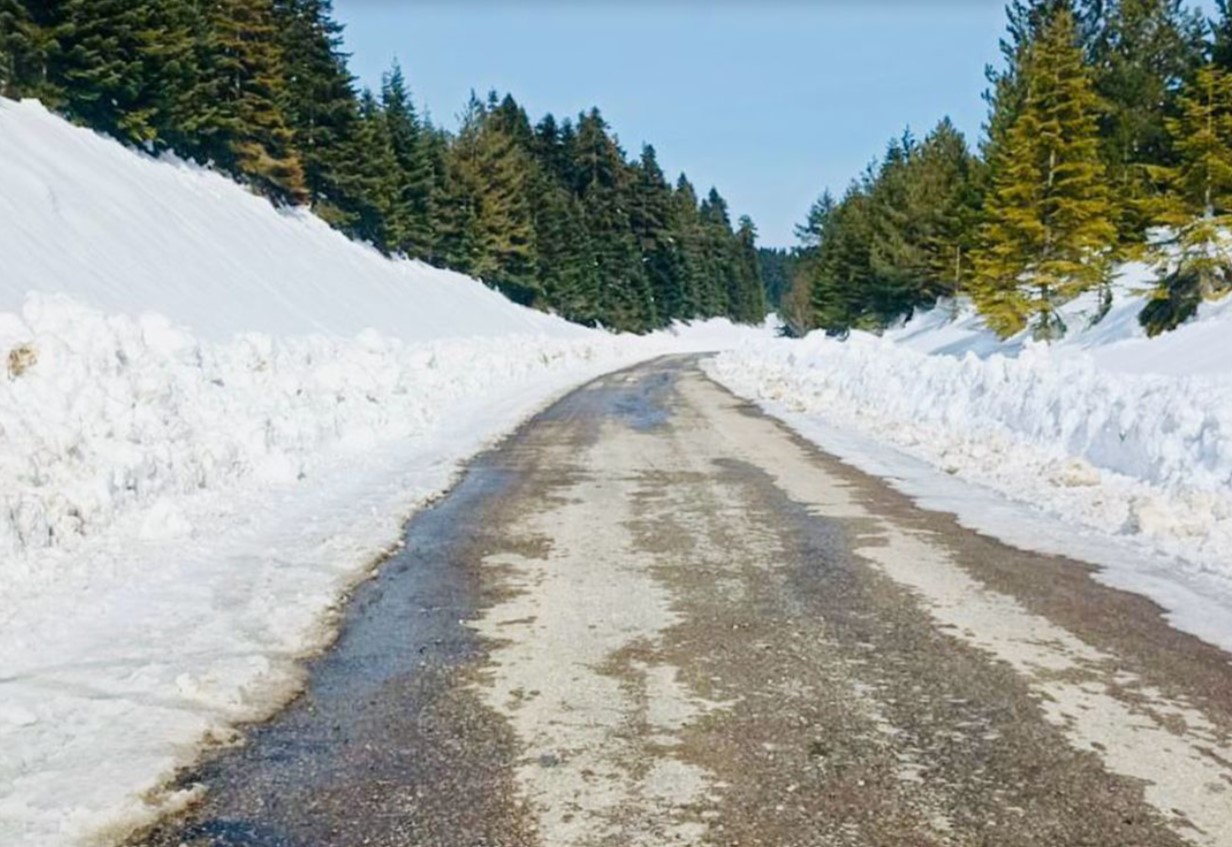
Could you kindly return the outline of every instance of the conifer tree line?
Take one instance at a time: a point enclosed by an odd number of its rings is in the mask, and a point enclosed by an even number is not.
[[[791,282],[771,300],[796,334],[818,328],[837,335],[855,328],[877,330],[947,296],[968,295],[990,327],[1005,337],[1027,329],[1038,339],[1058,339],[1067,329],[1057,308],[1083,293],[1098,304],[1088,319],[1099,320],[1111,304],[1115,265],[1133,258],[1154,267],[1154,286],[1139,319],[1151,334],[1172,329],[1194,313],[1201,302],[1232,290],[1232,21],[1226,0],[1220,0],[1213,21],[1180,0],[1011,0],[1000,68],[989,68],[988,120],[975,150],[946,118],[920,140],[908,132],[890,141],[886,149],[839,197],[824,192],[796,231],[801,244],[792,252]],[[763,253],[763,270],[775,267]]]
[[[766,313],[753,224],[746,216],[733,223],[726,202],[714,188],[701,198],[685,176],[669,183],[648,144],[631,160],[597,109],[559,121],[550,114],[534,123],[512,96],[471,97],[456,132],[447,132],[416,109],[401,68],[394,64],[377,91],[357,89],[328,0],[0,0],[0,95],[36,98],[71,119],[152,151],[169,151],[220,168],[279,203],[308,205],[330,224],[383,250],[481,277],[521,303],[554,311],[571,320],[631,331],[647,331],[677,319],[727,316],[741,322],[758,322]]]

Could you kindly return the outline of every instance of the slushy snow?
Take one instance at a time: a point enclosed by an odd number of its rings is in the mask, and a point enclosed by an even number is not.
[[[234,723],[267,715],[297,689],[297,659],[321,647],[331,635],[335,603],[398,540],[406,517],[452,484],[461,464],[559,394],[594,376],[664,352],[714,348],[756,331],[718,321],[643,338],[615,337],[515,306],[476,280],[409,261],[392,261],[339,235],[303,211],[279,210],[215,173],[183,162],[150,158],[51,116],[37,104],[0,100],[0,702],[0,845],[67,845],[112,840],[189,797],[157,790],[207,739],[226,740]]]
[[[815,332],[801,341],[755,340],[718,356],[708,371],[732,390],[757,401],[824,448],[890,481],[933,506],[957,513],[962,522],[1021,546],[1078,557],[1104,566],[1103,579],[1156,598],[1181,627],[1232,650],[1232,335],[1232,303],[1205,304],[1196,320],[1159,339],[1147,340],[1136,319],[1150,275],[1143,265],[1123,268],[1113,309],[1096,323],[1094,298],[1076,300],[1065,309],[1070,334],[1054,346],[1031,342],[1025,335],[1001,341],[988,331],[967,303],[944,303],[880,337],[856,331],[843,342]]]

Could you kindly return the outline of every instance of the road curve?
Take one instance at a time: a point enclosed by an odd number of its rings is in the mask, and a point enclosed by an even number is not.
[[[406,547],[355,593],[337,644],[312,664],[305,694],[277,719],[248,730],[246,744],[213,753],[174,787],[204,786],[201,803],[128,842],[153,847],[313,847],[331,845],[624,847],[628,845],[1198,845],[1232,847],[1232,669],[1228,655],[1168,627],[1150,601],[1094,583],[1085,564],[1013,549],[959,527],[950,516],[921,510],[886,485],[836,461],[705,378],[690,358],[668,358],[606,376],[565,397],[474,463],[457,489],[408,525]]]

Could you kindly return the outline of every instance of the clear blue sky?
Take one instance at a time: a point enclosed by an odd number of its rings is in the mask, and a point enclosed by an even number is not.
[[[907,125],[920,136],[947,113],[974,144],[984,117],[984,64],[996,61],[1005,18],[1001,0],[867,0],[766,0],[704,2],[700,0],[567,2],[563,0],[334,0],[336,17],[345,24],[352,71],[373,88],[395,56],[401,61],[418,106],[427,107],[436,122],[452,129],[471,89],[510,91],[536,121],[547,110],[562,118],[597,104],[629,153],[636,154],[645,140],[653,143],[671,179],[683,169],[701,192],[716,184],[736,215],[749,214],[758,225],[763,245],[793,245],[792,229],[824,187],[840,190]]]

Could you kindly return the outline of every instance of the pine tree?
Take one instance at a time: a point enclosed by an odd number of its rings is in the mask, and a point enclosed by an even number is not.
[[[534,224],[529,201],[533,162],[491,115],[491,110],[472,95],[457,138],[450,149],[449,179],[453,195],[449,201],[456,206],[448,237],[454,262],[462,262],[468,271],[500,287],[520,302],[531,302],[537,295],[534,268]]]
[[[679,253],[682,300],[678,316],[686,320],[702,316],[703,293],[706,282],[706,245],[696,192],[686,175],[682,173],[678,178],[672,196],[672,226]]]
[[[543,300],[536,305],[552,309],[569,320],[592,325],[600,321],[599,283],[595,258],[585,223],[583,208],[578,198],[545,170],[541,169],[536,180],[534,214],[536,254],[536,275]]]
[[[1156,169],[1170,192],[1157,207],[1157,222],[1170,228],[1172,237],[1158,243],[1152,252],[1163,273],[1152,300],[1145,308],[1140,319],[1151,335],[1171,329],[1193,314],[1202,300],[1224,295],[1232,286],[1232,242],[1227,234],[1232,226],[1232,73],[1211,63],[1203,67],[1179,99],[1179,115],[1168,121],[1179,159],[1177,166]]]
[[[976,222],[981,203],[976,175],[977,167],[960,133],[946,117],[935,127],[918,147],[910,162],[909,205],[914,236],[919,246],[921,261],[913,294],[915,303],[930,305],[939,298],[953,296],[962,286],[968,274],[969,254],[974,242]]]
[[[441,211],[435,222],[432,260],[434,264],[467,274],[475,274],[480,255],[482,238],[479,231],[478,214],[479,186],[473,183],[473,171],[464,166],[462,159],[455,155],[453,146],[445,142],[443,134],[437,134],[432,147],[437,176],[435,180],[434,206]]]
[[[346,140],[345,157],[351,164],[338,172],[338,186],[346,215],[340,226],[350,234],[371,243],[388,254],[396,251],[401,233],[398,229],[399,219],[396,210],[398,199],[398,166],[389,125],[379,102],[370,89],[364,89],[359,98],[358,117],[353,134]]]
[[[214,40],[209,71],[219,84],[219,139],[227,145],[219,153],[224,166],[233,169],[276,198],[297,202],[305,201],[307,194],[301,162],[294,148],[294,137],[283,110],[286,81],[272,0],[213,0],[209,24]]]
[[[731,313],[733,295],[739,285],[732,259],[731,243],[732,239],[732,228],[727,203],[713,186],[699,206],[699,216],[702,226],[704,251],[701,307],[703,317],[716,317]]]
[[[55,65],[62,53],[60,41],[64,34],[59,4],[50,2],[30,2],[26,0],[0,0],[0,78],[0,82],[10,95],[39,98],[49,108],[61,108],[64,104],[64,89],[57,77]]]
[[[866,284],[867,310],[877,326],[887,324],[898,316],[910,312],[916,300],[915,289],[928,272],[928,258],[919,229],[922,223],[913,180],[913,160],[916,155],[917,144],[908,131],[902,138],[893,140],[875,174],[869,176],[872,232],[869,248],[869,273]]]
[[[382,78],[382,102],[398,167],[396,212],[400,219],[398,249],[410,257],[426,259],[432,255],[434,235],[432,221],[434,214],[432,203],[435,179],[429,139],[430,132],[417,115],[400,66],[396,62],[390,72]]]
[[[608,135],[607,126],[596,108],[589,112],[580,116],[572,146],[573,170],[576,176],[575,190],[580,197],[592,243],[600,286],[600,307],[602,320],[619,330],[643,331],[659,324],[652,291],[644,270],[639,249],[629,216],[632,173],[617,142]]]
[[[991,164],[993,182],[978,252],[973,256],[975,273],[970,291],[990,326],[1003,335],[1013,334],[1032,321],[1037,338],[1058,338],[1066,329],[1055,308],[1082,291],[1106,284],[1116,231],[1099,150],[1096,120],[1097,101],[1077,38],[1073,15],[1064,7],[1055,13],[1025,50],[1019,74],[1026,94],[1020,112],[1009,126]]]
[[[342,52],[342,27],[333,21],[330,0],[276,0],[275,8],[281,69],[286,84],[281,87],[279,104],[292,135],[292,146],[301,160],[308,199],[323,218],[345,224],[358,198],[346,196],[343,184],[346,180],[345,171],[354,168],[354,135],[361,131],[353,79],[346,66],[347,55]]]
[[[22,39],[23,31],[29,27],[28,15],[23,5],[10,0],[0,0],[0,96],[11,97],[18,97],[18,78],[17,55],[23,46]]]
[[[32,91],[45,65],[45,55],[39,50],[44,40],[41,36],[42,29],[31,13],[28,3],[23,0],[0,0],[0,96],[15,98],[24,96]]]
[[[876,322],[867,318],[869,302],[868,292],[872,275],[870,251],[874,232],[874,211],[870,190],[870,179],[852,183],[842,199],[827,216],[821,231],[821,242],[814,255],[802,264],[811,277],[810,293],[813,307],[812,324],[832,335],[842,335],[852,328],[875,328]]]
[[[63,108],[75,119],[126,141],[145,142],[154,138],[154,101],[150,94],[150,78],[143,58],[159,34],[154,24],[154,6],[144,0],[65,0],[56,6],[55,15],[58,50],[51,62],[51,72],[63,92]]]
[[[795,235],[800,242],[803,250],[815,250],[820,246],[825,226],[834,210],[836,204],[830,190],[826,189],[823,193],[811,206],[804,223],[795,227]]]
[[[224,166],[231,161],[228,140],[231,125],[224,90],[229,82],[217,70],[223,52],[207,6],[194,0],[164,0],[157,4],[162,25],[158,39],[150,48],[151,62],[156,70],[153,86],[158,105],[156,146],[202,162],[216,162]]]
[[[658,321],[664,324],[672,319],[686,317],[682,259],[678,240],[672,230],[672,198],[670,188],[658,163],[654,147],[648,144],[643,146],[641,157],[635,168],[632,188],[631,223],[639,248],[654,300]]]
[[[736,234],[736,273],[739,283],[735,300],[730,316],[734,321],[751,324],[759,323],[766,316],[766,307],[761,269],[756,245],[757,231],[752,219],[747,214],[739,218]]]
[[[1101,147],[1108,174],[1120,208],[1117,224],[1122,243],[1141,242],[1151,221],[1152,204],[1159,188],[1151,176],[1154,167],[1170,165],[1174,160],[1165,120],[1174,113],[1177,92],[1202,61],[1204,24],[1200,11],[1186,10],[1181,0],[1108,0],[1103,9],[1103,26],[1094,50],[1096,88],[1103,101],[1100,123]]]

